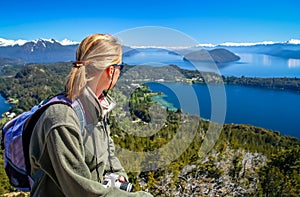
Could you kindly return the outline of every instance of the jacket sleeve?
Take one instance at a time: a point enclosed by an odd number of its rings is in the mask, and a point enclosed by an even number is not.
[[[45,139],[45,144],[43,152],[40,159],[40,163],[42,168],[49,177],[53,180],[64,195],[73,197],[80,196],[150,196],[152,195],[142,191],[133,193],[126,192],[114,187],[106,188],[100,183],[91,179],[91,174],[88,167],[85,162],[83,141],[80,132],[78,121],[74,118],[69,117],[64,126],[61,123],[59,126],[54,122],[51,127],[49,132]]]

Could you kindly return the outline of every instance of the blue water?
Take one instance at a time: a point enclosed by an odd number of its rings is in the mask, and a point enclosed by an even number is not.
[[[300,139],[300,120],[299,116],[300,108],[300,94],[290,92],[239,86],[235,85],[225,85],[226,94],[226,98],[218,98],[219,100],[223,100],[226,106],[219,106],[220,108],[224,107],[226,112],[225,115],[225,123],[235,123],[250,124],[256,126],[261,127],[275,131],[279,131],[283,135],[287,135],[296,137]],[[212,107],[216,101],[211,96],[211,92],[214,91],[214,87],[209,87],[205,85],[198,84],[191,85],[175,83],[147,83],[151,90],[157,92],[164,92],[165,96],[155,99],[165,101],[172,104],[168,107],[178,108],[182,108],[184,113],[194,114],[198,114],[203,118],[212,120],[212,113],[223,113],[216,111],[212,111]],[[193,101],[194,94],[197,94],[198,102]],[[194,90],[192,91],[185,91],[187,90]]]
[[[159,66],[164,65],[175,64],[182,68],[186,69],[190,69],[194,70],[215,72],[225,76],[235,76],[258,77],[300,77],[300,59],[286,59],[278,57],[267,55],[251,53],[237,53],[241,60],[235,62],[223,64],[218,64],[198,62],[193,62],[185,61],[181,55],[177,55],[166,51],[154,49],[144,49],[137,53],[132,55],[128,57],[123,58],[124,62],[135,65],[137,64],[144,65],[157,65]]]
[[[8,110],[10,106],[9,104],[5,102],[5,100],[1,95],[0,93],[0,118],[3,118],[1,116],[4,112],[8,111]]]
[[[239,61],[227,64],[220,68],[220,73],[225,76],[238,76],[261,77],[300,77],[300,59],[286,59],[267,55],[259,54],[249,54],[249,53],[236,54],[239,55],[241,59]]]

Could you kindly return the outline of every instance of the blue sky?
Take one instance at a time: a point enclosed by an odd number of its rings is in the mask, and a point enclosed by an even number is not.
[[[300,4],[299,0],[272,1],[266,0],[217,0],[213,1],[189,0],[150,0],[146,1],[138,0],[117,1],[85,0],[80,1],[74,0],[33,0],[29,1],[13,0],[6,0],[1,2],[0,23],[0,38],[17,40],[18,39],[31,40],[41,38],[53,38],[57,40],[61,40],[65,38],[76,41],[80,41],[86,36],[93,33],[109,33],[114,34],[127,29],[146,26],[158,26],[170,28],[184,33],[195,39],[200,43],[208,43],[219,44],[225,42],[249,42],[272,41],[286,41],[290,39],[300,39],[300,16],[299,12]]]

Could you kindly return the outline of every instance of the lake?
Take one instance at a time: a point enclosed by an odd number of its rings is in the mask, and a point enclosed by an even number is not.
[[[254,77],[300,77],[300,59],[286,59],[272,56],[268,55],[251,53],[236,53],[240,58],[240,60],[235,62],[220,64],[214,69],[215,65],[208,64],[196,62],[191,63],[188,61],[183,60],[183,57],[174,53],[158,49],[139,49],[140,52],[127,57],[123,57],[123,61],[129,64],[136,65],[136,64],[147,65],[159,65],[157,66],[173,64],[177,65],[182,68],[187,69],[195,69],[196,66],[199,71],[209,71],[214,72],[216,71],[225,76],[234,76],[241,77],[239,76]]]
[[[223,65],[220,69],[220,73],[225,76],[234,76],[261,77],[265,78],[266,77],[300,77],[300,59],[286,59],[267,55],[259,54],[237,54],[241,58],[239,61]]]
[[[277,131],[285,135],[290,135],[300,138],[300,120],[297,113],[300,112],[300,94],[290,92],[229,85],[225,86],[226,95],[225,102],[226,107],[225,112],[225,123],[238,123],[249,124]],[[212,65],[200,63],[191,64],[190,62],[183,60],[182,56],[158,49],[141,49],[140,52],[124,58],[124,62],[131,64],[152,65],[159,66],[164,65],[175,64],[184,69],[195,69],[195,65],[199,71],[208,71],[217,72],[224,76],[267,77],[300,77],[300,59],[286,59],[262,54],[246,53],[235,53],[240,57],[240,61],[218,65],[218,69],[214,69]],[[207,119],[211,119],[211,100],[209,90],[206,85],[194,85],[176,84],[154,83],[149,83],[150,88],[154,91],[162,91],[166,95],[154,97],[154,99],[170,109],[175,108],[182,108],[184,112],[200,114],[200,116]],[[195,94],[198,100],[191,103],[191,99],[187,98]],[[199,110],[194,106],[199,104]]]
[[[300,123],[298,114],[300,111],[300,94],[286,91],[264,89],[240,86],[236,85],[225,85],[226,96],[225,101],[225,123],[236,123],[249,124],[279,132],[284,135],[288,135],[296,137],[300,139]],[[147,84],[153,92],[164,92],[165,95],[154,97],[154,100],[159,102],[170,109],[178,108],[182,108],[184,113],[197,114],[204,118],[219,122],[219,121],[212,119],[212,113],[223,113],[218,111],[212,112],[213,100],[209,91],[214,91],[215,87],[209,87],[205,85],[197,84],[192,85],[176,83],[156,83],[152,82]],[[198,97],[198,102],[193,100],[194,94]],[[199,105],[199,110],[197,109]]]

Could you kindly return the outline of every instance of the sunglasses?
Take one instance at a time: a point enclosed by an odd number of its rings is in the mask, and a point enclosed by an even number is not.
[[[125,64],[123,61],[121,64],[114,64],[111,66],[118,67],[120,68],[120,71],[124,68]]]

